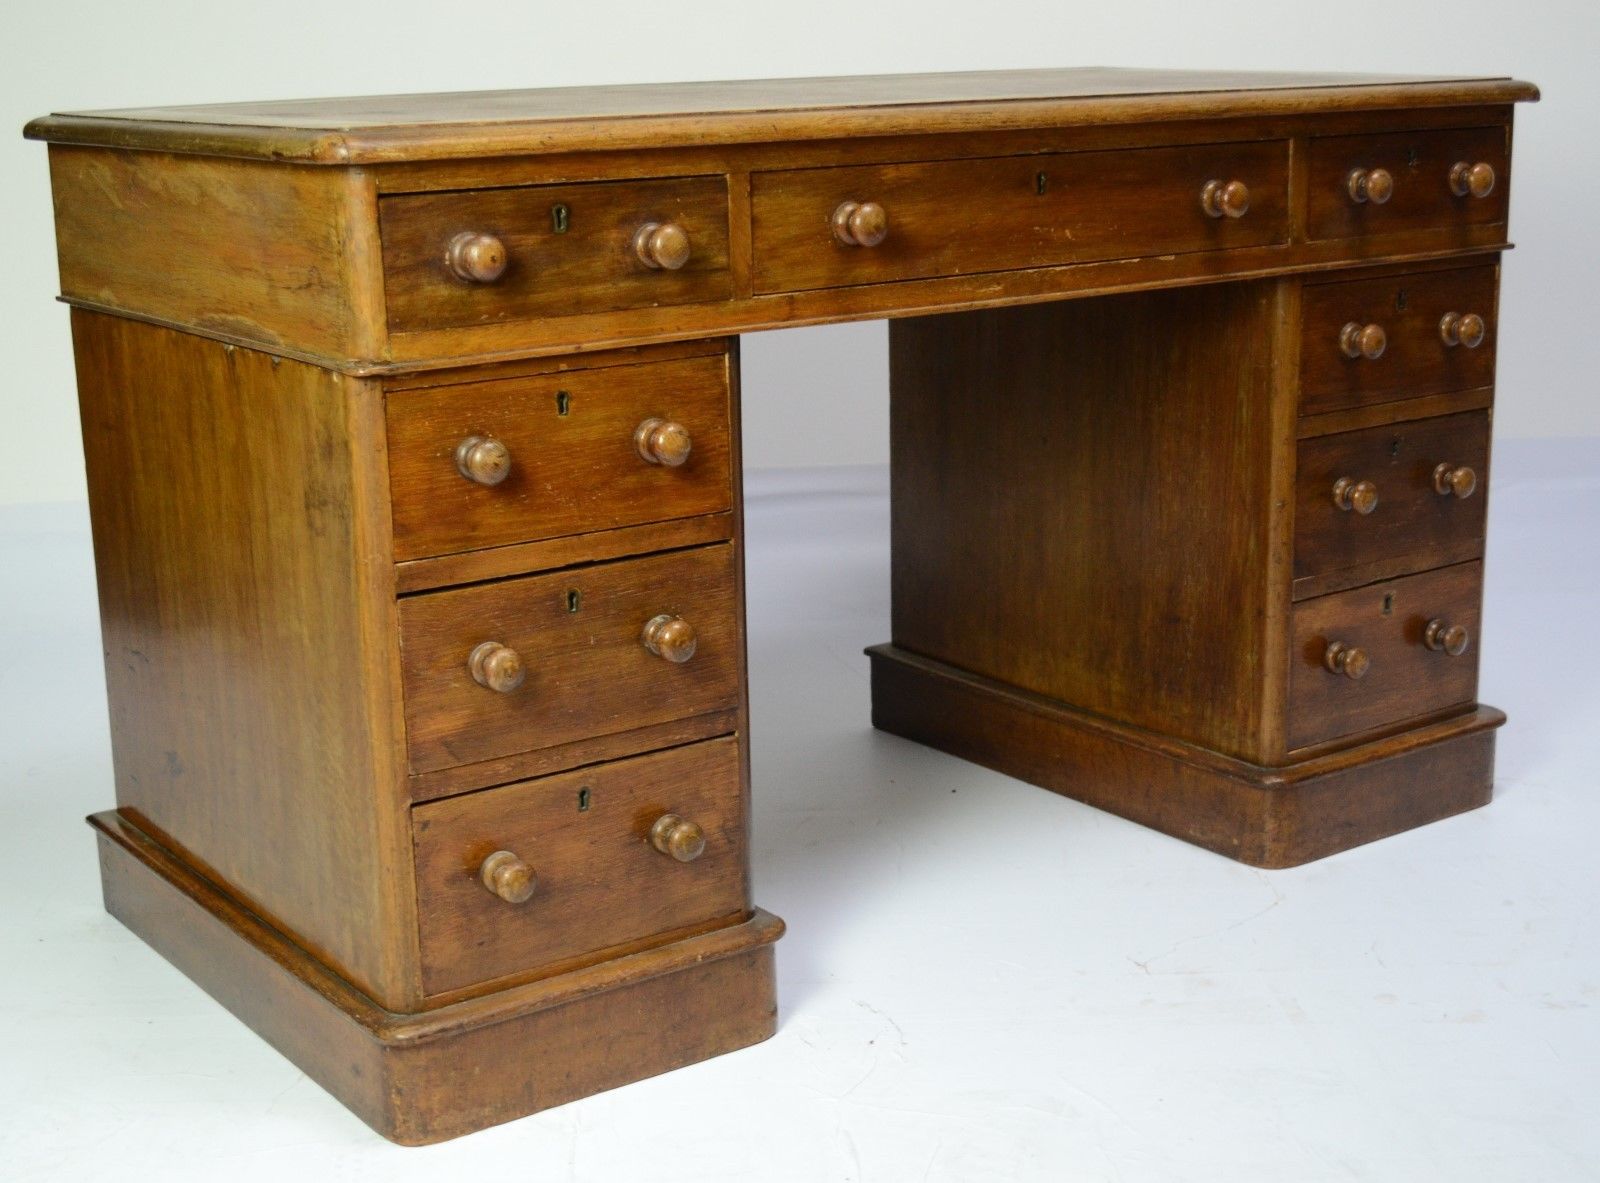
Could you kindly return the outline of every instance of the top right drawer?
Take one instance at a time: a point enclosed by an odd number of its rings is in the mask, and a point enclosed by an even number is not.
[[[1336,239],[1453,227],[1473,227],[1505,223],[1507,216],[1508,127],[1497,126],[1364,135],[1311,138],[1309,157],[1309,196],[1307,232],[1310,239]]]

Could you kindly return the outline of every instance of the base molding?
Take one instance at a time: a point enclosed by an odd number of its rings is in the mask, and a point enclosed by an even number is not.
[[[1401,733],[1276,767],[1257,766],[1198,746],[1073,710],[1065,705],[888,645],[871,647],[873,726],[1095,806],[1248,864],[1268,868],[1292,867],[1484,805],[1491,800],[1495,731],[1505,720],[1503,713],[1486,705]]]
[[[106,909],[387,1139],[411,1146],[441,1141],[762,1041],[777,1029],[772,945],[784,931],[782,921],[760,910],[739,924],[568,973],[409,1015],[383,1009],[279,932],[230,899],[120,814],[106,811],[87,819],[97,832]]]

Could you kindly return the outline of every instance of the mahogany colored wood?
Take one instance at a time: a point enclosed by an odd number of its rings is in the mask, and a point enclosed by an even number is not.
[[[1295,605],[1289,701],[1289,746],[1293,750],[1473,703],[1477,688],[1477,649],[1482,563],[1470,562],[1305,601]],[[1369,664],[1360,678],[1341,676],[1328,668],[1326,656],[1329,645],[1346,645],[1364,653]],[[1434,620],[1465,630],[1468,643],[1455,656],[1429,646],[1425,632]]]
[[[717,545],[404,598],[399,607],[407,734],[412,770],[424,772],[726,709],[738,701],[743,659],[732,545]],[[520,654],[527,671],[525,682],[510,693],[495,693],[475,683],[468,656],[486,640],[508,645]],[[698,641],[691,661],[663,661],[647,649],[641,634],[647,623],[662,613],[681,617],[692,624]]]
[[[1508,132],[1503,126],[1482,128],[1337,137],[1313,136],[1309,144],[1307,233],[1317,239],[1391,234],[1429,226],[1461,226],[1505,223],[1507,213]],[[1493,194],[1481,200],[1457,196],[1452,190],[1452,167],[1462,159],[1484,161],[1503,178]],[[1356,200],[1351,191],[1351,173],[1382,168],[1392,177],[1392,195],[1384,202]]]
[[[73,303],[120,810],[98,818],[108,907],[390,1138],[435,1141],[764,1038],[773,1028],[771,949],[782,925],[750,905],[737,333],[891,316],[894,646],[873,651],[874,721],[1262,866],[1292,865],[1486,802],[1499,712],[1473,703],[1498,258],[1506,243],[1511,105],[1538,92],[1513,81],[1093,70],[332,100],[48,117],[28,129],[51,143],[64,299]]]
[[[731,505],[728,356],[719,355],[388,393],[387,422],[396,557],[403,561],[728,511]],[[636,436],[641,423],[654,417],[683,424],[693,443],[678,465],[654,464],[641,457]],[[510,458],[506,476],[490,486],[462,478],[456,454],[462,440],[485,437],[502,442]]]
[[[713,922],[738,923],[749,915],[745,812],[737,739],[726,738],[420,805],[414,812],[423,979],[429,995],[470,987],[489,990],[498,979],[527,975],[574,958],[604,959],[607,950]],[[478,868],[496,850],[514,850],[537,877],[537,887],[524,901],[510,904],[482,886]],[[652,828],[665,815],[688,817],[702,829],[703,854],[688,863],[664,856],[653,845]]]
[[[758,909],[747,920],[566,973],[408,1015],[388,1012],[194,870],[182,855],[163,848],[116,812],[89,818],[97,832],[107,910],[385,1137],[408,1146],[439,1142],[761,1041],[773,1035],[777,1021],[772,945],[783,933],[782,921]]]
[[[728,197],[723,177],[705,177],[486,190],[481,192],[387,196],[378,201],[388,325],[393,331],[461,326],[484,322],[725,299],[733,294],[728,266]],[[462,233],[489,234],[503,247],[504,259],[490,283],[465,281],[453,269],[450,244]],[[646,229],[643,247],[637,238]]]
[[[340,165],[554,153],[580,148],[639,149],[665,145],[779,142],[961,130],[986,133],[1067,123],[1123,125],[1157,120],[1428,108],[1533,101],[1540,92],[1530,84],[1505,78],[1396,76],[1384,74],[1198,71],[1080,67],[1076,68],[558,88],[204,105],[59,114],[32,121],[24,134],[53,141]]]
[[[72,320],[95,552],[118,807],[147,832],[181,846],[205,873],[225,882],[252,908],[381,1004],[401,1010],[419,1000],[406,818],[403,743],[394,707],[399,689],[386,489],[381,471],[367,465],[367,443],[381,434],[381,395],[375,384],[119,318],[75,311]]]
[[[1292,391],[1274,386],[1274,363],[1291,336],[1281,330],[1288,291],[1269,282],[1133,295],[893,322],[890,327],[893,635],[897,647],[1122,721],[1265,763],[1275,754],[1264,679],[1282,619],[1273,606],[1282,595],[1268,557],[1291,509],[1271,497],[1272,443],[1292,417]],[[1228,413],[1218,414],[1216,358],[1230,357]]]
[[[1224,756],[1208,748],[1139,729],[889,646],[872,647],[873,726],[1095,806],[1248,864],[1268,868],[1296,866],[1488,804],[1492,796],[1494,732],[1506,719],[1500,711],[1482,706],[1373,740],[1270,768]]]
[[[770,293],[1082,262],[1141,254],[1172,254],[1283,242],[1286,238],[1287,144],[1268,142],[1149,150],[1087,153],[755,173],[751,179],[755,293]],[[887,211],[893,228],[869,251],[838,240],[834,227],[835,211],[850,202],[874,202]],[[1213,218],[1204,209],[1200,197],[1207,181],[1218,176],[1243,179],[1249,185],[1248,216]]]
[[[1302,316],[1301,413],[1310,415],[1441,392],[1485,387],[1493,382],[1495,354],[1493,327],[1496,303],[1497,267],[1478,267],[1306,285]],[[1385,346],[1380,357],[1350,359],[1340,347],[1341,326],[1350,322],[1379,324],[1384,330]],[[1486,325],[1478,347],[1451,348],[1441,336],[1441,321],[1449,313],[1478,315]]]
[[[1359,570],[1377,563],[1410,557],[1413,571],[1438,564],[1440,553],[1459,554],[1461,546],[1483,547],[1486,497],[1481,490],[1464,497],[1439,493],[1434,474],[1439,465],[1472,470],[1474,487],[1488,476],[1489,412],[1478,411],[1408,422],[1389,424],[1301,441],[1296,481],[1294,574],[1297,580],[1339,571]],[[1336,487],[1341,480],[1371,483],[1375,490],[1376,506],[1368,515],[1344,510],[1337,502]]]

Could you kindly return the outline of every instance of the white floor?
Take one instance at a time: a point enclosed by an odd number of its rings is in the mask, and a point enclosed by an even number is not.
[[[877,469],[757,474],[750,479],[749,550],[757,900],[791,925],[778,950],[782,1028],[770,1043],[438,1147],[409,1151],[386,1144],[101,911],[87,812],[109,806],[111,789],[87,522],[74,506],[0,510],[0,1124],[0,1178],[306,1180],[948,1180],[1555,1180],[1600,1178],[1600,963],[1596,834],[1600,827],[1600,470],[1593,441],[1498,446],[1481,696],[1512,715],[1501,735],[1498,798],[1490,808],[1292,871],[1256,872],[1067,800],[869,729],[866,645],[888,639],[886,478]]]

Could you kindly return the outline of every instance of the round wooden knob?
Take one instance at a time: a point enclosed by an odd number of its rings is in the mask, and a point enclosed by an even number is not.
[[[1353,680],[1359,680],[1367,674],[1371,663],[1368,656],[1362,649],[1335,641],[1328,644],[1324,654],[1324,665],[1330,672],[1343,675]]]
[[[1450,188],[1455,195],[1462,197],[1485,198],[1493,192],[1497,178],[1492,166],[1483,162],[1472,163],[1466,162],[1457,162],[1451,168],[1449,175]]]
[[[446,261],[449,268],[456,276],[466,282],[487,284],[497,281],[507,269],[508,256],[503,242],[493,234],[468,231],[457,234],[452,238],[447,248]]]
[[[883,207],[875,202],[846,201],[837,206],[832,218],[833,231],[838,240],[847,245],[867,247],[873,247],[881,243],[886,237],[888,229],[887,214]]]
[[[644,627],[641,639],[646,649],[665,660],[679,664],[687,662],[694,656],[697,646],[697,635],[692,625],[680,617],[668,614],[654,616]]]
[[[1392,174],[1383,168],[1365,169],[1358,168],[1349,173],[1347,179],[1347,187],[1351,200],[1357,203],[1368,203],[1379,205],[1387,203],[1393,195],[1394,181]]]
[[[641,262],[653,269],[678,270],[687,263],[691,254],[691,245],[687,231],[680,225],[674,222],[649,222],[640,227],[636,233],[633,242],[634,250]]]
[[[650,831],[650,840],[655,849],[681,862],[691,862],[703,853],[706,843],[705,833],[698,824],[671,813],[664,815],[655,822]]]
[[[1375,485],[1369,481],[1341,477],[1335,483],[1333,490],[1333,501],[1340,510],[1353,511],[1364,516],[1372,513],[1379,505],[1379,496]]]
[[[489,891],[508,903],[522,903],[532,896],[537,883],[536,875],[532,867],[509,850],[497,850],[489,855],[480,866],[479,879]]]
[[[500,642],[488,641],[477,645],[469,656],[469,668],[475,681],[485,687],[500,693],[510,693],[518,689],[525,681],[526,669],[520,655],[514,650]]]
[[[1484,339],[1486,332],[1486,326],[1483,318],[1475,313],[1460,314],[1448,311],[1440,320],[1439,331],[1443,343],[1448,347],[1459,345],[1469,349],[1478,347]]]
[[[1200,198],[1203,209],[1208,216],[1215,218],[1241,218],[1249,211],[1250,199],[1248,187],[1239,180],[1223,181],[1214,179],[1207,182],[1203,187]]]
[[[1474,469],[1466,466],[1456,466],[1446,462],[1436,465],[1433,474],[1434,489],[1441,495],[1448,496],[1452,495],[1463,499],[1471,496],[1476,489],[1477,479]]]
[[[455,452],[456,466],[461,475],[467,479],[484,486],[494,486],[505,480],[510,471],[511,459],[509,451],[503,443],[491,437],[470,436],[461,441]]]
[[[1386,333],[1380,325],[1349,322],[1343,326],[1340,332],[1339,342],[1341,350],[1346,356],[1353,359],[1362,358],[1373,360],[1380,358],[1385,351],[1387,342]]]
[[[1433,651],[1442,652],[1450,656],[1459,656],[1465,652],[1470,643],[1470,635],[1465,627],[1458,625],[1449,625],[1441,619],[1435,617],[1426,624],[1423,637],[1426,647]]]
[[[639,455],[648,463],[672,467],[682,466],[689,457],[692,447],[692,440],[688,431],[683,425],[671,420],[659,418],[649,418],[640,423],[635,433],[635,442]]]

